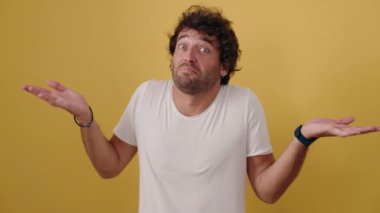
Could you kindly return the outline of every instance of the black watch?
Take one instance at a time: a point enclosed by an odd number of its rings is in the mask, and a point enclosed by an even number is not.
[[[297,139],[306,147],[310,146],[317,138],[313,138],[309,139],[304,136],[301,132],[302,125],[301,125],[295,130],[294,134]]]

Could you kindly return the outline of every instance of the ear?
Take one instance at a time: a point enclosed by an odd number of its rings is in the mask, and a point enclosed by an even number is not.
[[[229,73],[228,72],[227,65],[226,64],[222,64],[220,71],[220,76],[224,77],[225,76]]]

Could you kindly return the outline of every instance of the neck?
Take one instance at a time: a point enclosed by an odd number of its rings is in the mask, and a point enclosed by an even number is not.
[[[185,93],[180,90],[173,83],[173,101],[179,112],[186,116],[194,116],[200,114],[208,108],[211,104],[217,95],[219,91],[220,87],[220,84],[216,84],[208,90],[203,92],[201,92],[194,94],[189,94]]]

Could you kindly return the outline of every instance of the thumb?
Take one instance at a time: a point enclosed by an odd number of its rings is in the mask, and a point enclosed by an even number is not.
[[[355,118],[353,117],[347,117],[343,118],[335,121],[339,124],[342,124],[347,125],[353,122],[354,122]]]
[[[66,87],[65,87],[61,84],[59,82],[50,80],[49,82],[48,80],[48,85],[53,88],[61,92],[64,92],[66,89]]]

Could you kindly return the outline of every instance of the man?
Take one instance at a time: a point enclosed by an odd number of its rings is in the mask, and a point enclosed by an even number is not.
[[[240,51],[236,37],[229,21],[223,17],[219,11],[194,5],[184,12],[174,33],[170,38],[169,51],[172,56],[172,81],[148,81],[141,85],[135,93],[109,141],[105,138],[94,120],[92,110],[81,95],[56,82],[48,82],[52,90],[26,85],[24,89],[54,106],[62,108],[74,115],[75,122],[81,127],[81,135],[88,155],[95,168],[102,177],[109,178],[118,175],[139,150],[140,180],[140,204],[139,209],[140,213],[157,212],[167,213],[172,212],[223,212],[240,213],[245,211],[245,176],[247,172],[252,187],[258,197],[265,202],[274,204],[285,191],[297,175],[305,158],[309,146],[316,138],[328,136],[339,136],[343,137],[371,132],[380,131],[380,127],[372,126],[352,127],[347,125],[353,122],[353,118],[345,118],[337,121],[329,119],[312,119],[295,130],[295,137],[277,161],[273,157],[263,109],[257,97],[249,90],[228,85],[230,77],[236,69],[236,63]]]

